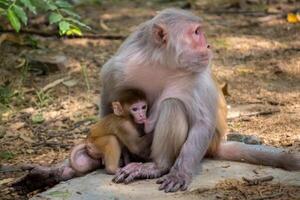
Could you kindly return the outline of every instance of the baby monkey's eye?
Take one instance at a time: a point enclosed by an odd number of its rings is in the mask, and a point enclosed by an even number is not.
[[[136,112],[136,111],[139,109],[135,107],[131,109],[133,110],[132,111]]]
[[[143,110],[147,109],[147,105],[144,105],[142,108]]]

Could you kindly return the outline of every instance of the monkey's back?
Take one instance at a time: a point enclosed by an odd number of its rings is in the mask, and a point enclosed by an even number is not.
[[[113,135],[118,136],[118,134],[122,134],[122,127],[121,129],[122,124],[128,121],[130,121],[126,119],[113,114],[110,114],[104,117],[90,128],[90,132],[88,136],[87,137],[88,141],[89,139],[93,140],[99,137],[110,135]]]

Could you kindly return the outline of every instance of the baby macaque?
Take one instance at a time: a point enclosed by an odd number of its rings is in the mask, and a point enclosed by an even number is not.
[[[117,93],[115,99],[112,103],[112,107],[113,113],[106,116],[94,125],[92,127],[88,136],[84,142],[75,146],[71,152],[70,161],[71,167],[78,173],[85,173],[95,169],[95,167],[101,165],[101,162],[104,163],[107,174],[114,174],[119,167],[122,150],[124,146],[128,149],[130,153],[134,154],[142,158],[147,158],[149,157],[151,141],[150,135],[141,136],[140,132],[143,132],[144,124],[147,120],[146,116],[148,107],[147,108],[146,96],[142,91],[134,89],[126,89]]]

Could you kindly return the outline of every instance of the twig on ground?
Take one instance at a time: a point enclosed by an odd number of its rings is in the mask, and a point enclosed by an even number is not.
[[[283,13],[273,12],[265,12],[259,11],[243,10],[213,10],[211,11],[207,11],[207,13],[211,14],[215,14],[219,15],[220,14],[238,14],[250,16],[261,16],[276,15],[274,16],[279,15],[284,15]]]
[[[62,78],[54,81],[48,84],[40,90],[43,92],[45,92],[50,89],[54,87],[67,80],[68,79],[70,78],[68,77],[66,78]]]
[[[256,116],[260,116],[269,115],[280,112],[280,110],[273,110],[271,111],[261,111],[249,113],[244,113],[244,114],[242,113],[238,115],[229,117],[226,119],[230,120],[242,117],[247,117]]]
[[[265,176],[267,177],[263,177],[251,179],[244,177],[241,178],[247,183],[247,185],[251,186],[252,185],[257,185],[263,182],[272,181],[274,177],[272,176]]]
[[[116,35],[98,34],[85,34],[81,36],[71,35],[73,36],[63,36],[62,38],[72,39],[79,38],[98,39],[118,40],[123,40],[127,37],[126,36],[120,35]],[[44,37],[62,37],[56,31],[50,32],[45,32],[36,30],[26,29],[21,29],[18,34],[27,34],[36,35]],[[15,30],[11,29],[8,29],[4,30],[0,30],[0,33],[15,33]]]
[[[3,165],[5,166],[0,166],[0,173],[5,173],[14,172],[18,172],[22,171],[19,167],[11,166]]]
[[[261,200],[268,199],[272,199],[276,197],[282,196],[283,195],[282,191],[281,193],[276,193],[271,195],[263,196],[249,199],[252,200]]]

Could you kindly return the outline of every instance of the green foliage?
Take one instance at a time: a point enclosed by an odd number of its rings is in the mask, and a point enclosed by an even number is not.
[[[20,21],[19,20],[15,13],[12,9],[11,7],[7,9],[7,17],[10,22],[10,23],[12,26],[16,31],[16,32],[20,32],[19,31],[21,27]]]
[[[44,122],[45,120],[42,113],[37,113],[39,114],[33,115],[31,119],[34,124],[39,124]]]
[[[26,8],[31,12],[35,14],[37,14],[36,9],[36,7],[32,4],[30,0],[20,0],[20,1],[24,6]]]
[[[2,85],[0,85],[0,104],[7,105],[10,103],[12,98],[13,98],[14,94],[13,90],[9,87],[9,83],[7,82]]]
[[[49,92],[45,92],[41,90],[42,91],[36,91],[36,95],[37,99],[36,98],[35,104],[40,108],[45,107],[49,105],[50,105],[53,100],[54,99],[50,96]]]
[[[22,24],[26,26],[28,21],[27,13],[34,13],[32,14],[45,13],[45,11],[48,15],[48,19],[50,24],[54,24],[58,26],[60,35],[82,35],[81,28],[90,30],[90,27],[80,21],[80,16],[72,10],[73,6],[65,0],[0,0],[0,15],[6,15],[6,17],[10,23],[13,29],[17,32],[19,32],[22,26]]]
[[[9,151],[1,151],[0,154],[0,159],[5,160],[9,160],[14,158],[15,156],[15,154]]]

